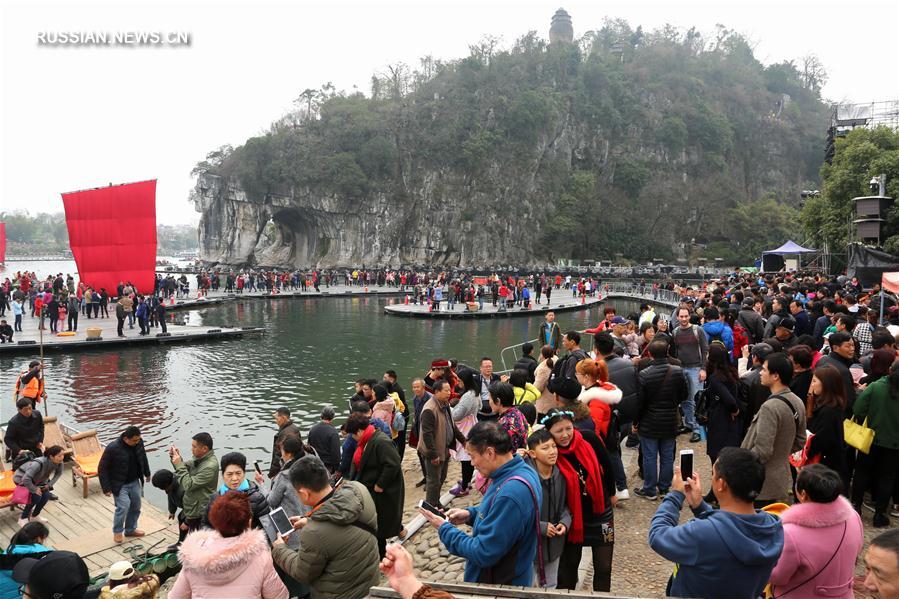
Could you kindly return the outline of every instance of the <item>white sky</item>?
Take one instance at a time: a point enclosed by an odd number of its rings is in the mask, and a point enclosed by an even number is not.
[[[896,0],[839,2],[827,0],[722,0],[601,2],[580,0],[340,1],[243,1],[184,0],[179,2],[0,0],[0,210],[62,211],[60,192],[157,177],[159,223],[196,223],[199,217],[187,200],[192,181],[188,172],[210,150],[228,142],[236,147],[281,116],[303,89],[331,81],[339,89],[351,90],[354,84],[368,95],[371,74],[398,60],[416,67],[421,56],[452,59],[467,55],[469,46],[488,34],[500,36],[506,46],[531,29],[546,37],[552,14],[562,5],[572,16],[576,36],[601,26],[604,17],[620,17],[647,30],[669,23],[685,29],[694,25],[710,37],[717,22],[742,32],[756,43],[756,56],[766,64],[814,53],[821,59],[831,77],[824,91],[829,99],[864,102],[899,98],[899,4]],[[38,47],[37,36],[41,31],[190,32],[191,47]]]

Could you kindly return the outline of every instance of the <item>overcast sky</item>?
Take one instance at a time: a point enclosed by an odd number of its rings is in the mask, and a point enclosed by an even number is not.
[[[561,6],[571,13],[576,36],[601,26],[604,17],[620,17],[647,30],[669,23],[684,29],[694,26],[711,36],[717,22],[746,34],[756,45],[756,56],[766,64],[813,53],[819,56],[831,77],[823,92],[828,99],[863,102],[899,98],[899,1],[730,0],[604,2],[600,1],[375,1],[271,1],[85,2],[77,0],[58,2],[0,0],[0,210],[62,211],[60,193],[108,184],[158,178],[158,221],[162,223],[196,223],[199,217],[188,201],[192,166],[221,144],[239,145],[285,113],[302,90],[331,81],[339,89],[352,90],[354,85],[368,95],[371,74],[398,60],[415,67],[423,55],[449,60],[467,55],[468,46],[488,34],[499,36],[506,46],[531,29],[546,37],[552,13]],[[37,44],[40,32],[189,32],[191,46],[127,47],[57,47]]]

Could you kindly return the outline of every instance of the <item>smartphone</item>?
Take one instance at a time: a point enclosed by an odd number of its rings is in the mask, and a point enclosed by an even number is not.
[[[293,526],[283,509],[280,507],[271,511],[268,515],[279,536],[286,536],[294,532]]]
[[[434,514],[441,518],[446,519],[446,515],[437,508],[424,500],[419,500],[418,507]]]
[[[680,451],[680,467],[682,478],[685,481],[692,476],[694,465],[693,459],[694,457],[694,451],[690,449]]]
[[[258,461],[254,461],[254,467],[257,473],[262,474],[262,470],[260,466]]]

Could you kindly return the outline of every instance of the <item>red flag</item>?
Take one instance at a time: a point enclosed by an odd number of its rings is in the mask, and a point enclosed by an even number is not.
[[[0,264],[5,263],[6,239],[6,234],[5,223],[0,222]]]
[[[156,180],[142,182],[119,185],[62,194],[65,209],[70,245],[81,281],[95,289],[105,288],[111,296],[115,296],[119,282],[132,282],[140,293],[152,293],[154,285],[157,241],[155,203]]]

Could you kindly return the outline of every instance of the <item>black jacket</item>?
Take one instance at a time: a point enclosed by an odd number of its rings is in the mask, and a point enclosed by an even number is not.
[[[750,344],[759,343],[764,339],[764,334],[765,326],[763,318],[751,308],[744,307],[738,312],[737,321],[746,329]]]
[[[105,448],[100,460],[98,470],[101,487],[104,493],[111,492],[116,496],[125,484],[151,475],[143,441],[132,447],[128,446],[120,436]],[[134,468],[129,476],[130,467]]]
[[[605,358],[609,374],[609,381],[620,389],[623,395],[620,403],[617,407],[620,415],[620,423],[625,424],[631,422],[635,419],[637,409],[638,393],[637,371],[632,361],[614,354]]]
[[[333,426],[324,422],[319,422],[310,429],[308,435],[308,443],[314,448],[322,462],[330,469],[333,470],[339,466],[340,460],[340,440],[338,430]]]
[[[852,409],[856,396],[856,391],[854,381],[849,368],[853,361],[845,359],[834,353],[830,353],[820,359],[816,365],[816,368],[825,365],[829,365],[835,367],[839,372],[843,381],[844,389],[847,401],[846,409],[845,413],[847,418],[852,416]]]
[[[707,432],[707,452],[713,462],[724,447],[739,447],[743,437],[743,415],[731,416],[739,410],[737,395],[739,383],[730,381],[717,374],[711,374],[707,380],[707,387],[712,399],[709,408]]]
[[[298,426],[289,419],[284,426],[280,427],[278,431],[274,436],[271,460],[271,465],[268,474],[269,479],[274,478],[280,470],[282,465],[281,452],[281,444],[287,436],[295,436],[302,442],[301,432]],[[301,451],[299,455],[295,456],[297,458],[303,457],[304,453]]]
[[[252,513],[252,527],[258,529],[263,529],[261,518],[269,513],[271,509],[266,499],[266,497],[261,491],[255,481],[247,480],[249,487],[246,493],[248,496]],[[221,487],[215,491],[211,495],[202,518],[202,526],[206,528],[213,528],[208,518],[210,509],[215,499],[221,495],[220,491]]]
[[[35,409],[30,417],[26,418],[21,413],[16,413],[10,420],[7,426],[4,442],[9,450],[12,458],[18,455],[20,450],[28,450],[36,452],[38,444],[43,442],[44,434],[43,418],[39,412]]]
[[[738,392],[745,398],[747,405],[747,409],[743,419],[744,430],[749,426],[762,404],[770,397],[771,393],[769,389],[761,384],[760,379],[760,374],[761,366],[752,369],[741,377]]]
[[[590,357],[589,356],[584,349],[579,348],[560,359],[565,363],[561,370],[563,378],[576,379],[576,367],[577,363]]]
[[[637,422],[640,435],[657,439],[668,439],[677,437],[677,416],[678,406],[687,398],[688,392],[687,381],[681,367],[669,364],[666,359],[652,361],[648,367],[640,371],[638,378]]]
[[[533,383],[535,380],[535,371],[538,364],[536,359],[532,356],[526,355],[517,360],[513,368],[514,369],[518,369],[525,370],[528,374],[527,381]]]

